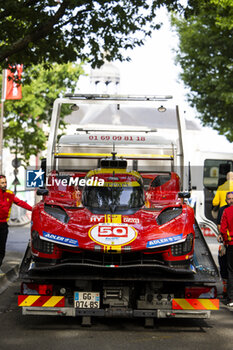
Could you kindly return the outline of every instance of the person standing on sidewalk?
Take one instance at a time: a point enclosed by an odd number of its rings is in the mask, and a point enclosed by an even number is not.
[[[5,256],[5,252],[8,233],[8,223],[7,223],[10,217],[11,208],[13,203],[21,207],[30,211],[32,211],[32,207],[24,201],[17,198],[13,192],[9,190],[7,190],[7,183],[6,176],[4,175],[0,175],[0,267]]]
[[[220,274],[222,278],[223,286],[223,295],[227,295],[227,280],[228,276],[227,265],[227,259],[225,251],[226,251],[225,245],[223,245],[223,238],[220,231],[221,224],[221,220],[224,210],[230,206],[233,206],[233,192],[227,192],[226,197],[226,205],[221,207],[219,210],[217,220],[217,225],[219,233],[217,239],[220,244],[218,254],[218,259],[220,270]]]
[[[214,198],[213,199],[212,203],[213,207],[219,207],[220,208],[226,205],[226,203],[225,201],[227,192],[229,192],[233,191],[233,172],[228,172],[226,177],[226,181],[222,185],[218,187]]]
[[[222,216],[221,222],[220,231],[221,234],[226,247],[227,267],[228,274],[227,287],[228,306],[233,308],[233,206],[230,206],[224,210]]]

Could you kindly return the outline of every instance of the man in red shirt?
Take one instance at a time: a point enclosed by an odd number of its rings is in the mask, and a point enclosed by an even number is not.
[[[230,206],[224,210],[222,216],[220,230],[224,242],[226,246],[227,263],[228,277],[227,288],[228,302],[228,306],[233,307],[233,206]]]
[[[33,209],[30,205],[16,197],[14,193],[11,191],[7,190],[7,181],[5,175],[0,175],[0,267],[1,265],[5,255],[5,251],[8,232],[8,222],[10,215],[12,204],[14,203],[17,205],[30,211]]]

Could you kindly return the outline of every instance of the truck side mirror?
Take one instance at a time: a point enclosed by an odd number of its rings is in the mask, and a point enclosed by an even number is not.
[[[39,188],[36,193],[38,194],[36,195],[40,195],[43,196],[48,195],[49,191],[47,190],[49,189]]]

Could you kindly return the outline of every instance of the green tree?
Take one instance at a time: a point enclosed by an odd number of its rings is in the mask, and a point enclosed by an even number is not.
[[[216,6],[216,23],[219,27],[224,28],[228,28],[230,31],[233,27],[233,1],[231,0],[211,0],[210,2]]]
[[[164,5],[170,10],[183,10],[179,0],[97,0],[93,1],[73,0],[0,0],[0,64],[2,68],[18,63],[22,63],[26,66],[40,64],[48,65],[54,62],[60,63],[74,62],[78,58],[82,61],[88,59],[91,64],[99,66],[103,63],[103,53],[108,52],[107,60],[123,59],[122,49],[132,48],[143,43],[145,36],[150,35],[152,29],[159,26],[155,15],[156,9]],[[191,8],[199,1],[195,0],[188,0],[188,4],[191,3]]]
[[[172,18],[180,39],[179,50],[177,54],[177,59],[181,66],[182,70],[181,76],[186,86],[192,91],[188,94],[188,98],[192,106],[195,106],[199,113],[199,117],[203,124],[210,126],[217,130],[220,134],[224,134],[229,141],[233,141],[233,130],[232,126],[233,104],[233,44],[232,30],[225,26],[219,25],[218,20],[219,9],[215,4],[205,1],[205,5],[201,8],[200,13],[196,16],[192,16],[188,19],[176,18]]]
[[[53,103],[55,99],[67,92],[74,92],[79,76],[84,73],[81,65],[76,65],[69,63],[61,65],[55,63],[50,70],[45,70],[41,64],[24,70],[22,92],[24,97],[20,100],[6,100],[4,107],[5,111],[4,116],[4,146],[9,147],[12,153],[15,153],[17,148],[18,158],[22,160],[24,165],[28,165],[30,156],[39,154],[37,153],[44,149],[47,137],[41,127],[42,124],[49,125]],[[62,115],[68,115],[71,111],[67,108],[62,109]]]

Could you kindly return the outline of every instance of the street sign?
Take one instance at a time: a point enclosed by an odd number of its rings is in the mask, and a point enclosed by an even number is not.
[[[15,178],[13,182],[12,181],[12,185],[17,186],[15,185],[20,185],[20,183],[16,175]]]

